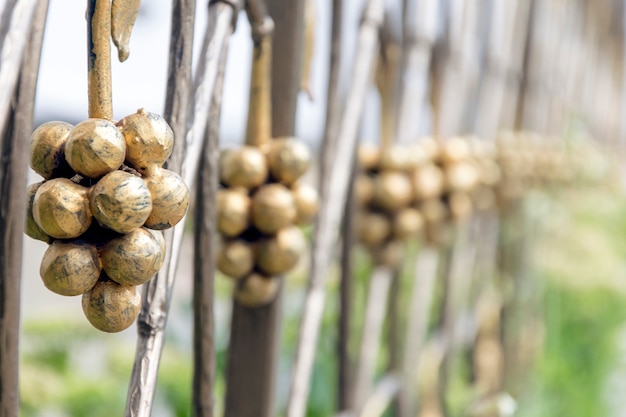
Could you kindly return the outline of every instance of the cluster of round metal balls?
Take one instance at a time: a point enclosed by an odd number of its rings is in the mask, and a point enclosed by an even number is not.
[[[530,187],[545,184],[563,183],[571,177],[562,143],[522,132],[501,134],[495,142],[472,137],[455,137],[440,141],[425,137],[414,144],[406,145],[394,144],[381,149],[371,144],[362,144],[358,150],[359,173],[355,180],[355,196],[360,209],[356,221],[357,239],[369,250],[375,263],[395,267],[401,262],[404,244],[407,240],[420,236],[430,243],[441,244],[448,240],[451,223],[467,218],[474,212],[506,207],[521,198]]]
[[[311,164],[311,155],[307,146],[294,138],[278,138],[261,147],[246,145],[236,149],[226,149],[222,151],[219,163],[221,188],[217,197],[217,228],[222,238],[217,257],[217,267],[220,272],[236,281],[235,297],[241,304],[251,307],[264,305],[273,299],[278,289],[278,281],[276,277],[289,271],[297,265],[306,247],[306,240],[299,226],[309,224],[316,215],[318,207],[318,195],[315,189],[301,180]]]
[[[103,119],[90,118],[75,125],[59,121],[44,123],[32,133],[30,167],[45,179],[28,187],[26,234],[49,244],[40,265],[40,274],[46,287],[57,294],[68,296],[82,295],[82,308],[89,322],[100,331],[117,332],[126,329],[134,322],[140,310],[141,300],[137,287],[151,279],[161,267],[165,254],[165,244],[160,230],[172,227],[184,217],[189,201],[188,189],[179,175],[162,167],[172,152],[174,139],[172,130],[161,116],[140,109],[116,123]]]

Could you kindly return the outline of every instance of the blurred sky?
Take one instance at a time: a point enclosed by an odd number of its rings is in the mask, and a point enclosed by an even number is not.
[[[63,120],[76,123],[87,118],[87,75],[85,3],[61,0],[51,0],[43,49],[35,111],[36,125],[49,120]],[[118,63],[116,51],[113,47],[113,94],[114,116],[118,120],[142,107],[149,111],[163,113],[169,43],[171,1],[143,1],[130,44],[131,50],[129,59],[123,63]],[[247,17],[242,13],[235,33],[231,40],[224,94],[221,131],[223,143],[237,143],[244,138],[248,95],[251,46]],[[304,93],[300,93],[297,121],[297,135],[310,145],[315,146],[319,141],[323,132],[331,18],[328,1],[315,0],[315,41],[311,84],[315,101],[309,101]],[[361,0],[345,1],[343,41],[346,58],[353,55],[362,2]],[[207,16],[206,2],[198,1],[197,7],[196,31],[194,45],[194,58],[199,51],[206,26]],[[369,108],[364,120],[377,124],[376,108]],[[349,77],[350,65],[343,65],[341,86],[346,86]]]

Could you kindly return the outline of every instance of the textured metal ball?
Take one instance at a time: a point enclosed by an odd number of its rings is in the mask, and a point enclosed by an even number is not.
[[[311,223],[316,216],[319,208],[319,196],[317,190],[311,185],[303,183],[296,183],[291,189],[295,201],[297,214],[296,216],[295,223],[299,225],[306,225]]]
[[[68,123],[60,121],[52,121],[41,124],[31,135],[30,160],[30,167],[45,179],[49,179],[53,177],[63,176],[67,172],[72,171],[65,159],[65,144],[70,132],[74,126]]]
[[[273,140],[270,145],[267,154],[268,165],[271,176],[277,181],[287,185],[293,184],[306,173],[311,163],[311,154],[309,148],[303,143],[294,138],[282,138]]]
[[[412,186],[408,175],[402,172],[388,171],[382,171],[374,178],[373,197],[372,201],[375,206],[390,212],[396,211],[410,204],[414,197]]]
[[[144,179],[150,192],[152,201],[152,211],[145,221],[144,226],[151,229],[160,230],[168,229],[179,223],[185,215],[189,204],[189,191],[180,175],[167,169],[158,168],[154,170],[149,170]]]
[[[243,147],[222,153],[220,160],[220,181],[226,185],[232,187],[242,187],[248,189],[255,188],[266,182],[268,175],[268,169],[266,157],[258,148],[251,146],[243,146]]]
[[[389,218],[383,214],[371,212],[363,212],[358,214],[355,223],[358,241],[367,246],[375,246],[380,244],[388,238],[391,234],[391,224]]]
[[[142,178],[126,172],[117,170],[106,175],[92,188],[90,196],[90,205],[92,213],[100,225],[120,233],[127,233],[143,225],[152,211],[152,199],[150,191],[146,183]]]
[[[59,239],[68,239],[78,237],[88,229],[92,221],[92,215],[89,205],[88,195],[89,189],[64,178],[57,178],[46,181],[38,187],[33,200],[33,217],[36,223],[46,235]]]
[[[426,155],[426,159],[430,161],[434,161],[438,159],[440,150],[440,145],[438,140],[431,136],[427,136],[419,139],[417,143],[425,154]]]
[[[400,240],[404,240],[416,237],[423,230],[424,224],[424,218],[420,211],[412,207],[407,207],[397,212],[394,217],[392,223],[392,233],[394,238]]]
[[[160,115],[140,109],[135,113],[127,116],[120,120],[117,125],[124,136],[127,148],[126,153],[126,160],[136,169],[143,173],[148,167],[155,166],[161,167],[171,155],[174,143],[174,134],[171,128],[165,119]]]
[[[262,275],[258,273],[253,273],[248,276],[240,280],[235,290],[234,296],[238,303],[249,308],[257,308],[266,305],[275,299],[279,288],[279,280],[275,278]]]
[[[46,288],[59,295],[70,296],[80,295],[91,289],[97,283],[101,270],[101,265],[96,246],[86,242],[63,242],[57,240],[49,246],[43,256],[40,267],[40,275]]]
[[[440,144],[439,160],[445,165],[457,163],[471,158],[473,153],[468,141],[461,137],[453,137]]]
[[[444,221],[448,218],[449,213],[448,209],[444,203],[438,198],[426,200],[421,203],[419,208],[422,215],[426,223],[440,223]]]
[[[250,244],[240,239],[238,240],[230,240],[222,242],[217,254],[217,267],[220,272],[232,278],[237,279],[241,278],[249,274],[252,270],[254,266],[254,253]]]
[[[140,285],[151,279],[160,269],[164,260],[165,252],[162,246],[163,241],[144,228],[137,228],[106,243],[102,249],[101,254],[102,267],[109,278],[122,285]]]
[[[405,146],[395,144],[381,150],[380,154],[379,169],[383,171],[405,171],[410,169],[412,165],[411,154]]]
[[[39,240],[46,243],[51,243],[53,239],[42,230],[37,224],[34,218],[33,213],[33,203],[36,192],[42,183],[40,182],[29,185],[26,192],[26,211],[25,234],[34,239]]]
[[[301,230],[297,226],[292,226],[281,229],[272,237],[260,240],[256,245],[255,260],[257,266],[260,270],[269,275],[279,275],[287,272],[297,265],[306,248],[306,240]]]
[[[258,189],[252,198],[251,211],[253,225],[261,232],[267,234],[272,234],[283,228],[293,224],[296,218],[297,214],[296,202],[291,191],[282,184],[274,183],[264,185]]]
[[[373,144],[361,144],[358,149],[357,157],[360,168],[365,171],[370,171],[378,168],[380,157],[380,152],[377,146]]]
[[[411,180],[413,188],[413,192],[417,200],[427,200],[435,198],[442,194],[444,186],[444,175],[440,168],[433,164],[427,164],[416,169],[411,176]]]
[[[141,306],[141,296],[135,286],[122,286],[111,280],[99,280],[91,290],[83,294],[82,301],[82,308],[85,315],[89,322],[97,329],[104,332],[113,333],[122,331],[130,327],[135,321],[139,313]]]
[[[119,168],[124,162],[126,150],[126,144],[124,137],[116,126],[108,120],[91,118],[77,124],[70,132],[65,145],[65,158],[74,171],[89,178],[98,178]]]
[[[234,237],[239,235],[249,227],[250,223],[250,207],[251,203],[248,195],[233,189],[220,189],[217,195],[217,227],[219,232],[223,235],[229,237]]]
[[[478,184],[479,180],[479,173],[475,165],[467,160],[462,162],[454,163],[447,166],[444,171],[446,189],[451,192],[468,192]]]

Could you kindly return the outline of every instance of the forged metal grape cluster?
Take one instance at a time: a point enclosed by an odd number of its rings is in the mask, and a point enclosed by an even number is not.
[[[393,145],[381,150],[368,144],[359,148],[359,162],[363,173],[356,178],[356,195],[361,208],[357,221],[357,230],[359,241],[368,248],[377,264],[395,267],[401,262],[404,244],[409,239],[420,236],[432,244],[443,244],[449,236],[448,226],[452,221],[467,218],[474,209],[488,209],[493,203],[493,184],[499,180],[499,169],[494,160],[494,147],[475,139],[457,137],[440,143],[431,138],[424,138],[413,145]]]
[[[424,142],[419,145],[391,145],[382,149],[370,144],[361,145],[358,151],[358,159],[360,172],[355,179],[355,194],[359,209],[356,219],[357,240],[369,250],[376,264],[391,266],[397,265],[401,260],[405,241],[423,233],[427,216],[418,208],[418,201],[430,202],[437,199],[442,187],[443,180],[441,171],[432,163],[435,146],[435,142]]]
[[[174,226],[184,217],[189,201],[188,189],[179,175],[162,167],[172,152],[174,138],[171,128],[161,116],[140,109],[116,123],[103,119],[90,118],[75,125],[58,121],[44,123],[32,133],[30,167],[44,178],[43,182],[33,184],[28,187],[26,235],[50,244],[41,261],[40,272],[45,287],[58,294],[68,296],[82,295],[82,308],[89,322],[100,331],[116,332],[126,329],[133,323],[140,309],[141,299],[136,287],[150,280],[161,267],[165,254],[165,243],[159,231]]]
[[[450,225],[457,221],[466,219],[473,213],[492,209],[505,210],[524,196],[533,187],[568,184],[577,170],[569,160],[561,141],[553,140],[526,132],[504,132],[493,142],[473,137],[455,137],[439,142],[431,138],[424,138],[412,145],[393,145],[381,150],[371,145],[360,145],[358,159],[361,172],[355,179],[355,193],[360,209],[357,219],[357,232],[360,243],[367,247],[377,264],[397,266],[402,258],[403,241],[421,235],[429,243],[442,244],[448,241]]]
[[[283,274],[295,267],[306,247],[305,237],[298,226],[310,223],[316,214],[318,206],[318,196],[315,189],[299,180],[308,170],[311,160],[311,156],[307,146],[293,138],[275,139],[262,148],[246,145],[240,148],[223,150],[220,159],[220,181],[222,185],[217,198],[217,224],[222,240],[217,257],[217,267],[220,272],[236,280],[235,296],[241,304],[251,307],[261,306],[274,299],[278,286],[277,276]]]

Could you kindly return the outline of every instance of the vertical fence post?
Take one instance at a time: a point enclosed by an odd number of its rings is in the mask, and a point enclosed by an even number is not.
[[[209,110],[209,122],[203,149],[203,157],[200,162],[198,177],[194,226],[194,274],[193,297],[194,324],[193,329],[193,345],[194,363],[192,387],[192,416],[197,417],[213,417],[215,413],[215,378],[216,366],[214,298],[215,263],[217,248],[217,229],[216,224],[217,208],[216,204],[219,172],[218,163],[221,107],[224,78],[228,45],[224,45],[220,55],[214,93]],[[209,27],[214,27],[217,9],[232,7],[225,4],[216,4],[209,16]]]
[[[264,306],[256,308],[249,308],[235,301],[233,305],[228,365],[228,386],[226,398],[226,417],[269,417],[275,414],[276,375],[278,362],[282,299],[282,290],[275,300]],[[267,10],[274,23],[271,70],[271,137],[295,136],[295,120],[298,92],[300,85],[300,57],[303,33],[304,11],[304,0],[276,0],[267,2]]]
[[[7,87],[14,100],[6,116],[5,130],[0,133],[0,160],[4,162],[0,166],[0,192],[3,197],[0,201],[0,235],[2,239],[0,246],[0,417],[17,417],[19,413],[19,343],[20,321],[20,298],[22,246],[26,206],[26,190],[28,163],[29,140],[33,127],[33,113],[41,50],[48,6],[48,0],[33,2],[32,19],[22,23],[28,30],[16,35],[23,38],[24,51],[23,58],[17,60],[22,65],[16,84]],[[23,52],[18,49],[14,52],[19,55]],[[3,65],[7,65],[9,61],[3,61]]]

